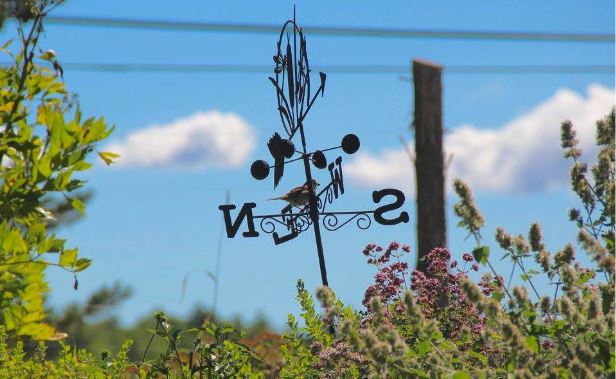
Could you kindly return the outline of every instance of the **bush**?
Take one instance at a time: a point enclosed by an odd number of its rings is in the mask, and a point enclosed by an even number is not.
[[[48,231],[49,222],[54,220],[54,216],[45,206],[50,200],[61,198],[81,213],[85,212],[84,204],[75,194],[86,182],[73,177],[79,172],[89,169],[92,165],[86,161],[96,144],[106,138],[111,131],[102,118],[83,120],[76,100],[66,91],[62,78],[63,72],[52,49],[42,52],[38,45],[40,35],[43,31],[43,17],[61,1],[28,1],[29,16],[25,19],[16,15],[19,22],[18,32],[19,46],[14,54],[10,40],[0,49],[13,64],[0,68],[0,220],[0,323],[11,336],[31,336],[36,339],[56,339],[65,337],[45,322],[44,297],[48,290],[44,276],[46,268],[53,266],[75,274],[75,290],[78,284],[76,274],[89,266],[90,260],[78,257],[78,249],[66,247],[64,241]],[[99,152],[100,157],[109,164],[115,155],[111,153]],[[31,23],[26,29],[26,19]]]
[[[14,345],[9,347],[6,330],[0,326],[0,378],[48,378],[52,379],[59,378],[97,378],[112,377],[117,378],[127,376],[131,371],[128,364],[127,355],[131,342],[129,341],[124,344],[116,357],[112,359],[105,354],[98,360],[93,358],[91,354],[83,350],[72,349],[67,345],[61,342],[60,356],[54,361],[46,360],[46,348],[44,343],[40,342],[33,356],[27,359],[23,348],[23,344],[20,340]]]
[[[478,243],[472,254],[464,253],[461,262],[452,259],[448,249],[436,248],[427,255],[428,266],[425,272],[415,271],[410,274],[404,257],[411,249],[393,242],[386,248],[370,243],[363,251],[369,263],[376,266],[375,281],[366,291],[363,303],[366,310],[357,312],[343,306],[328,287],[317,290],[317,297],[324,310],[323,316],[317,315],[312,299],[299,281],[297,288],[305,326],[300,328],[293,315],[289,315],[289,330],[282,348],[283,358],[282,377],[356,378],[361,377],[512,377],[610,377],[614,375],[616,363],[614,348],[614,109],[606,118],[597,122],[596,140],[599,150],[596,163],[591,167],[592,179],[587,178],[587,165],[578,161],[581,155],[571,122],[562,123],[562,143],[566,157],[575,161],[571,170],[571,186],[581,200],[582,208],[570,210],[570,219],[580,227],[577,239],[597,267],[585,268],[575,259],[575,248],[571,243],[553,255],[544,247],[540,225],[532,224],[527,237],[513,236],[499,227],[494,237],[527,285],[510,288],[492,267],[489,248],[481,245],[481,229],[485,222],[474,202],[470,189],[459,179],[453,183],[460,200],[454,207],[461,224]],[[540,293],[533,278],[545,274],[553,287],[549,295]],[[471,270],[478,271],[481,265],[490,268],[476,285],[466,274]]]

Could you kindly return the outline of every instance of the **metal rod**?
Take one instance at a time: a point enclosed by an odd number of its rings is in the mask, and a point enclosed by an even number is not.
[[[328,283],[327,274],[324,255],[320,230],[318,209],[317,208],[317,200],[312,183],[312,177],[310,167],[309,157],[306,153],[307,149],[306,148],[305,136],[303,128],[303,123],[299,123],[299,127],[303,151],[304,153],[303,158],[306,178],[308,185],[310,197],[309,201],[310,211],[310,216],[313,222],[313,229],[314,231],[321,276],[323,286],[329,286]]]
[[[287,217],[310,216],[310,213],[306,212],[302,212],[298,213],[286,213],[263,215],[254,215],[253,218],[255,219],[268,218],[283,217]],[[348,211],[326,212],[317,213],[322,216],[331,215],[338,215],[361,214],[371,214],[376,212],[373,210],[368,210],[364,211]]]

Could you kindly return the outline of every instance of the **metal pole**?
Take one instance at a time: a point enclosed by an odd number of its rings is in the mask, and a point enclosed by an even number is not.
[[[310,194],[309,203],[311,220],[312,220],[316,243],[320,270],[323,286],[328,286],[328,282],[325,261],[320,230],[319,219],[317,204],[316,194],[314,193],[314,189],[312,185],[312,176],[311,174],[309,158],[305,151],[307,151],[303,126],[300,121],[299,127],[303,151],[303,158],[305,173]]]

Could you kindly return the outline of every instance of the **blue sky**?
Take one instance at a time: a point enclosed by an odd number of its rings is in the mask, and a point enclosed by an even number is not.
[[[265,142],[274,131],[281,131],[269,74],[104,73],[67,71],[64,78],[70,90],[78,94],[84,115],[101,115],[118,127],[108,143],[124,153],[125,164],[111,169],[98,164],[87,177],[96,193],[84,220],[61,231],[84,255],[93,259],[92,267],[80,275],[79,291],[72,291],[72,276],[50,270],[51,304],[58,307],[83,298],[102,284],[119,280],[134,287],[134,296],[117,310],[126,323],[157,308],[181,315],[197,304],[212,305],[213,284],[206,273],[214,270],[217,241],[222,219],[218,208],[230,188],[232,203],[257,202],[257,213],[276,212],[280,204],[264,201],[300,183],[300,166],[292,167],[275,192],[270,180],[257,182],[248,174],[252,160],[268,158]],[[470,182],[487,220],[484,235],[498,257],[492,236],[497,225],[525,235],[531,222],[539,221],[544,227],[548,247],[555,250],[574,238],[576,228],[566,220],[566,210],[576,202],[566,187],[567,164],[559,159],[558,122],[567,117],[579,122],[582,136],[592,136],[592,121],[614,104],[614,74],[559,74],[477,75],[444,73],[444,124],[448,131],[445,148],[454,155],[450,176],[457,175]],[[312,148],[335,145],[347,132],[357,133],[363,144],[356,156],[343,156],[347,191],[335,205],[338,210],[372,209],[371,191],[392,186],[408,190],[406,206],[412,222],[390,227],[374,226],[365,232],[349,227],[334,233],[324,232],[324,244],[330,284],[343,301],[359,307],[365,289],[374,274],[360,253],[366,242],[389,243],[392,239],[415,246],[415,210],[410,167],[404,157],[398,135],[410,138],[409,127],[412,116],[412,86],[394,74],[362,75],[329,73],[325,97],[318,100],[305,125]],[[610,1],[554,1],[482,2],[389,1],[376,3],[305,1],[296,2],[298,22],[306,25],[547,32],[614,33],[614,3]],[[312,65],[353,64],[407,65],[415,57],[450,65],[586,65],[614,63],[614,44],[600,43],[452,40],[308,36],[309,54]],[[271,65],[277,36],[269,34],[135,30],[49,25],[42,46],[56,50],[60,62],[95,62],[231,64]],[[224,240],[218,309],[225,315],[239,314],[248,319],[260,311],[280,327],[289,313],[298,311],[294,298],[296,280],[301,277],[312,290],[321,283],[311,232],[276,247],[270,237]],[[169,20],[280,24],[293,15],[293,2],[219,2],[183,1],[181,6],[170,6],[168,1],[67,2],[55,15]],[[173,150],[186,145],[181,132],[198,124],[196,115],[200,113],[209,127],[195,129],[204,140],[191,147],[204,149],[196,165],[173,161]],[[449,246],[457,257],[473,248],[450,211],[455,196],[448,194]],[[236,142],[211,142],[221,129]],[[2,35],[11,36],[13,24],[7,23]],[[186,295],[180,300],[182,282],[187,276]],[[498,269],[508,274],[508,265],[500,262]],[[153,139],[154,126],[163,132]],[[173,138],[166,140],[163,133],[172,131]],[[386,172],[380,179],[371,174]]]

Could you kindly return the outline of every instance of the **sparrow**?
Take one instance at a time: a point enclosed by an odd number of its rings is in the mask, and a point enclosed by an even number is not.
[[[286,194],[282,196],[269,199],[267,200],[282,200],[286,201],[291,205],[298,208],[307,204],[308,204],[310,191],[309,190],[308,183],[306,183],[301,186],[296,187],[292,189]],[[312,184],[313,191],[316,191],[316,188],[320,185],[317,181],[313,179]]]

